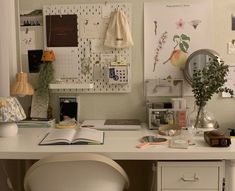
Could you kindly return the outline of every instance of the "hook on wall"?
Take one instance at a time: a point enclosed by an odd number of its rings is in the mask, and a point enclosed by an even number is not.
[[[27,28],[26,27],[25,33],[28,34],[29,29]]]

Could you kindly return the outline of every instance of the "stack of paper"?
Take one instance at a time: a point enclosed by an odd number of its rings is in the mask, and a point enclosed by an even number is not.
[[[20,121],[17,123],[18,127],[42,127],[47,128],[56,126],[55,125],[55,119],[45,120],[34,119],[32,120],[24,120]]]

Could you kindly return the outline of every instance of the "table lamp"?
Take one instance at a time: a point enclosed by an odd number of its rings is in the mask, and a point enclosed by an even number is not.
[[[26,118],[25,112],[17,99],[18,98],[12,97],[0,97],[0,137],[9,137],[14,136],[16,135],[18,131],[18,127],[16,123],[17,122]]]

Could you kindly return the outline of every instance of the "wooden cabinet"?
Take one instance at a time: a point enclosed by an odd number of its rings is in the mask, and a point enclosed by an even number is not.
[[[222,161],[167,161],[165,162],[157,162],[157,180],[156,191],[195,191],[222,191],[224,174],[224,162]]]

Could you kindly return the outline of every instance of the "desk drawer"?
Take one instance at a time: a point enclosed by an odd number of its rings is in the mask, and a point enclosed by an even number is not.
[[[181,161],[183,162],[159,162],[158,167],[158,180],[160,184],[159,186],[160,190],[164,191],[173,190],[209,190],[219,190],[219,186],[220,180],[219,182],[220,173],[221,171],[219,162],[187,162]]]
[[[175,166],[177,167],[166,167],[162,168],[162,188],[165,189],[202,189],[200,188],[209,189],[217,189],[218,187],[218,168],[216,167],[179,167]]]

